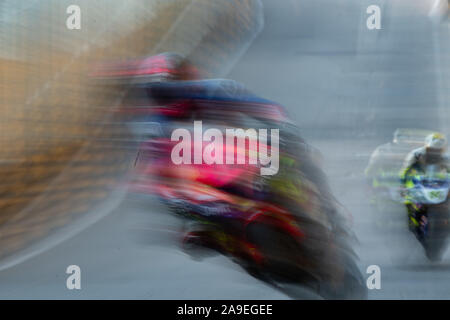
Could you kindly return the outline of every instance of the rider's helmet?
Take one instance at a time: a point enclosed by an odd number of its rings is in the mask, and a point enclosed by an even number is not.
[[[172,52],[166,52],[145,59],[145,62],[149,68],[150,74],[160,74],[160,81],[192,80],[200,79],[199,71],[190,61],[190,60],[180,54]]]
[[[93,66],[93,70],[90,75],[94,78],[124,81],[126,82],[133,78],[133,83],[145,83],[162,82],[182,80],[195,80],[200,78],[200,72],[187,58],[177,53],[167,52],[151,56],[129,60],[108,62],[98,64]]]
[[[427,136],[425,142],[426,147],[427,151],[436,151],[441,152],[445,151],[447,144],[447,140],[445,136],[443,134],[439,133],[434,133]]]
[[[188,59],[180,54],[171,52],[166,52],[147,58],[147,63],[150,67],[151,73],[159,73],[164,76],[158,80],[162,81],[190,80],[195,80],[200,78],[199,71]]]
[[[194,108],[193,103],[190,99],[183,97],[183,92],[180,93],[182,85],[173,87],[168,83],[175,82],[199,80],[201,77],[201,73],[197,67],[188,59],[180,54],[171,52],[167,52],[146,58],[144,65],[148,65],[149,77],[147,77],[146,86],[147,93],[152,99],[157,106],[153,108],[153,113],[159,120],[171,118],[184,118],[188,117]],[[163,83],[169,84],[168,87]]]
[[[443,134],[439,133],[434,133],[427,136],[425,142],[425,148],[426,152],[427,160],[433,162],[433,160],[438,160],[442,156],[446,149],[447,145],[447,140],[445,136]]]

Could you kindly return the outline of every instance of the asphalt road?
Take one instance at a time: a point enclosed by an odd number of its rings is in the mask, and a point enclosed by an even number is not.
[[[448,25],[436,23],[427,15],[432,1],[426,6],[420,1],[349,0],[342,4],[327,0],[265,0],[265,28],[228,76],[245,84],[257,94],[282,103],[289,110],[291,117],[299,126],[303,137],[322,152],[325,160],[325,168],[336,196],[353,215],[354,229],[359,239],[356,249],[360,256],[359,266],[364,273],[368,265],[380,265],[382,278],[381,289],[368,291],[370,299],[417,299],[450,298],[450,255],[446,255],[440,264],[432,264],[425,259],[418,244],[403,228],[388,229],[391,235],[381,234],[374,226],[374,215],[364,190],[363,172],[371,152],[378,145],[389,141],[396,128],[406,127],[447,130],[448,116],[449,51]],[[178,250],[175,230],[180,222],[169,217],[165,208],[152,198],[126,193],[123,200],[114,210],[72,237],[27,260],[0,271],[0,298],[50,298],[77,299],[82,298],[203,299],[284,299],[289,297],[249,276],[232,262],[220,255],[199,261],[194,260]],[[367,30],[365,9],[371,4],[378,4],[382,9],[382,30]],[[66,267],[73,264],[79,265],[82,272],[82,290],[66,289]]]

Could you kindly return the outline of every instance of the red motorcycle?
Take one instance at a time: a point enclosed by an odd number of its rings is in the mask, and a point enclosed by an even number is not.
[[[169,156],[175,142],[160,137],[142,145],[136,164],[137,178],[133,185],[134,190],[156,195],[176,214],[184,219],[189,227],[182,236],[182,248],[191,254],[199,248],[211,249],[230,257],[254,276],[279,287],[280,283],[292,283],[305,285],[313,289],[325,298],[365,298],[367,294],[364,281],[355,263],[355,258],[348,243],[349,235],[336,219],[323,212],[330,209],[330,203],[324,205],[325,200],[313,183],[302,183],[299,187],[306,201],[292,201],[277,194],[274,190],[274,178],[260,176],[259,165],[244,164],[238,165],[173,164]],[[322,214],[310,214],[317,211]],[[235,152],[246,152],[244,149]]]

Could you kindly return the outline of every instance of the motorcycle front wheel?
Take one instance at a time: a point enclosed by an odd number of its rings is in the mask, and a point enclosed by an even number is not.
[[[448,207],[432,207],[428,208],[428,214],[427,233],[422,242],[426,255],[429,260],[433,262],[437,262],[441,260],[444,253],[447,247],[448,234],[450,229],[449,226],[449,222]]]

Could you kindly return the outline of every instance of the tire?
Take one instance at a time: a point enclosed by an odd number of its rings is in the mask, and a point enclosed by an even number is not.
[[[449,229],[448,224],[448,213],[434,208],[429,208],[428,217],[428,233],[426,237],[423,242],[425,253],[428,259],[433,262],[437,262],[441,260],[447,246],[447,242]]]

